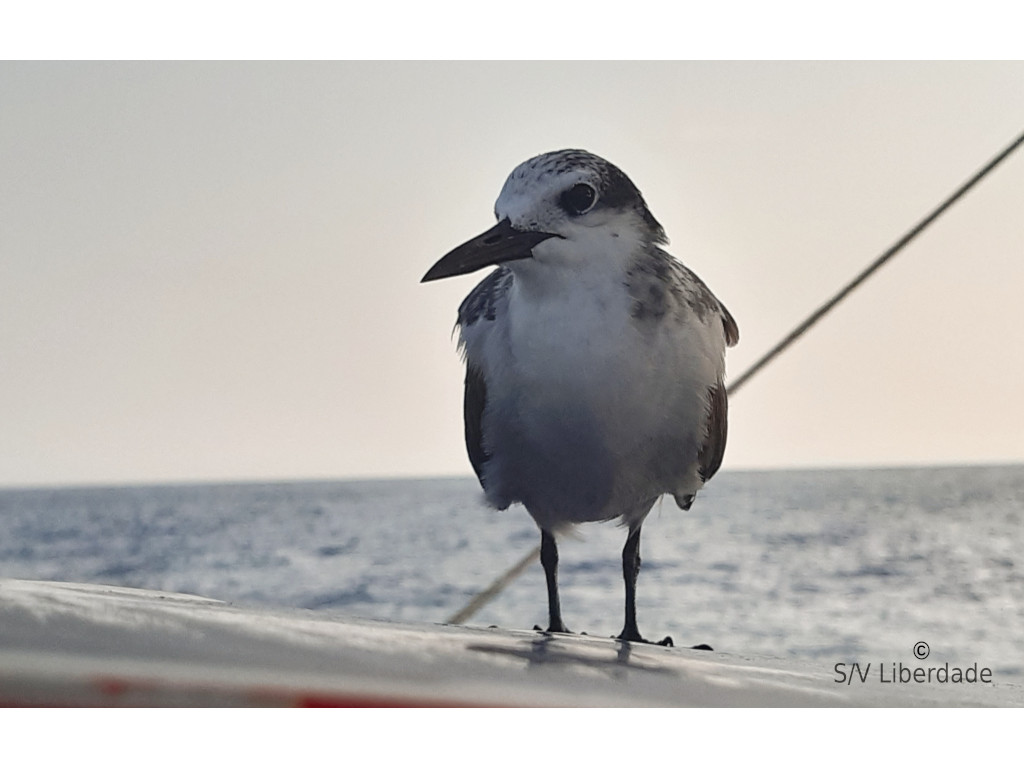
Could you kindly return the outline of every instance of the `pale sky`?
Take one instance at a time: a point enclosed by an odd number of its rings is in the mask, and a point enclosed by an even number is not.
[[[669,249],[706,281],[738,320],[742,339],[726,358],[733,378],[1024,129],[1024,63],[672,63],[0,64],[0,485],[452,475],[471,474],[461,435],[462,368],[451,333],[458,303],[484,273],[423,285],[418,280],[439,255],[493,224],[492,204],[507,174],[522,160],[548,150],[577,146],[604,156],[630,175],[672,240]],[[733,398],[725,468],[1024,462],[1024,149],[1010,159],[836,311]]]

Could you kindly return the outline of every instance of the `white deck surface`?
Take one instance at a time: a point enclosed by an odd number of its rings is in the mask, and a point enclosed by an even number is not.
[[[84,584],[0,580],[0,704],[11,706],[319,706],[864,706],[1000,706],[1024,704],[1024,691],[1013,685],[885,685],[873,680],[848,686],[835,683],[832,663],[811,664],[637,644],[584,636],[546,636],[537,632],[372,621],[304,611],[243,608],[196,596]]]

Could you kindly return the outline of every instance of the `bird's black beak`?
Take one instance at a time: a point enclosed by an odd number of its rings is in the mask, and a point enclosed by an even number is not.
[[[420,282],[425,282],[468,273],[484,267],[510,261],[532,257],[532,248],[543,241],[559,235],[544,232],[515,229],[509,219],[505,218],[492,228],[452,250],[431,267]]]

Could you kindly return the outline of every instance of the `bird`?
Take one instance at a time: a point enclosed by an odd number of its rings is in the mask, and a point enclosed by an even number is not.
[[[541,530],[541,561],[546,579],[550,633],[569,633],[560,611],[557,537],[580,523],[617,520],[628,531],[622,554],[626,614],[619,641],[646,642],[637,625],[636,598],[642,524],[659,498],[670,494],[680,509],[689,510],[699,489],[721,468],[727,436],[726,347],[738,343],[738,323],[699,277],[662,248],[669,240],[631,179],[614,164],[585,150],[567,149],[540,154],[519,164],[506,179],[493,208],[498,224],[447,253],[426,272],[422,283],[496,267],[465,297],[457,312],[458,347],[465,360],[464,421],[467,453],[489,504],[500,510],[520,502]]]

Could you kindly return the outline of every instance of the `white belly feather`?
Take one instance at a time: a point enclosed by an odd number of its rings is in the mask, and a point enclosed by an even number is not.
[[[707,429],[707,390],[722,379],[725,341],[720,319],[687,315],[684,322],[674,315],[638,322],[620,276],[591,268],[584,272],[551,271],[530,261],[519,266],[504,309],[504,322],[480,324],[462,330],[468,359],[482,368],[488,385],[487,404],[483,416],[484,447],[493,458],[485,488],[498,506],[521,500],[541,527],[622,517],[627,524],[643,518],[657,497],[667,492],[685,497],[701,488],[697,457]],[[550,493],[552,486],[566,493]]]

